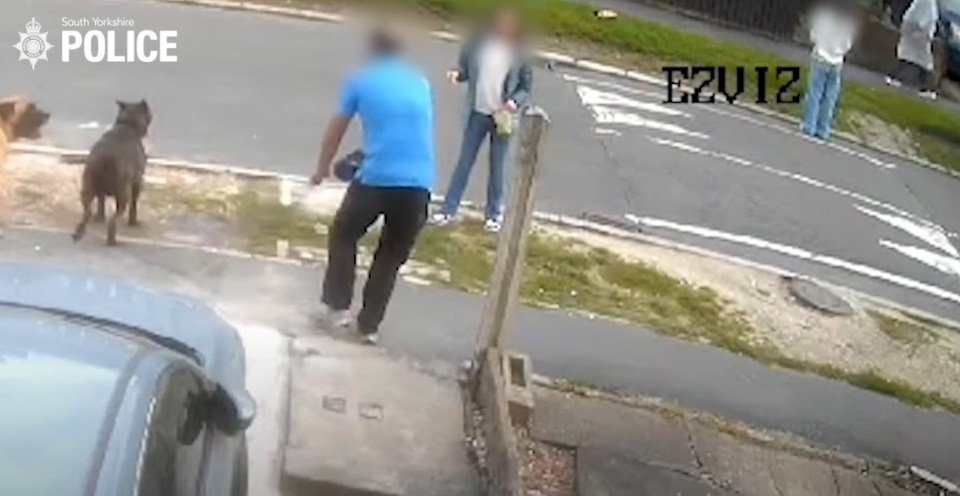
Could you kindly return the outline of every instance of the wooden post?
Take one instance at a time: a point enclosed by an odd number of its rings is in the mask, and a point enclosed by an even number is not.
[[[509,184],[510,195],[505,211],[505,221],[499,236],[494,268],[477,343],[478,356],[490,348],[501,349],[518,299],[528,237],[535,205],[535,195],[541,142],[549,126],[549,118],[545,111],[538,107],[529,107],[524,112],[520,120],[517,155],[512,180]]]

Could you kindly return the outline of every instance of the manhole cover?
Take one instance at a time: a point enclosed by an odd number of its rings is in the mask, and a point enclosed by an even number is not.
[[[802,278],[786,278],[786,283],[791,294],[800,302],[809,307],[827,314],[839,316],[849,316],[853,314],[853,309],[849,303],[831,291],[816,283],[808,279]]]

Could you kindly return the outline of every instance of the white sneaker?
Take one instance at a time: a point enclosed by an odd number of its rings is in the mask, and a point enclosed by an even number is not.
[[[437,212],[430,217],[429,222],[432,225],[440,227],[448,225],[453,219],[450,215],[442,212]]]
[[[488,232],[495,233],[499,232],[502,227],[501,221],[492,219],[487,219],[484,224],[484,230]]]
[[[895,79],[890,76],[886,76],[885,81],[887,85],[893,87],[898,88],[902,86],[902,84],[899,80]]]
[[[365,344],[373,346],[377,345],[379,341],[379,332],[375,333],[365,334],[361,333],[361,341]]]
[[[334,310],[329,307],[324,306],[320,319],[321,319],[320,323],[325,329],[330,330],[349,327],[353,322],[353,318],[351,312],[348,310]]]
[[[936,100],[938,95],[935,91],[927,90],[929,91],[921,91],[917,94],[922,98],[930,100]]]

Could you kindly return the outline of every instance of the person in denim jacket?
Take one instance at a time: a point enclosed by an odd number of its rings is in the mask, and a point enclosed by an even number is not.
[[[432,217],[433,224],[444,225],[455,218],[480,147],[489,136],[489,173],[485,214],[485,227],[488,231],[499,232],[503,217],[505,163],[516,118],[528,102],[532,86],[532,70],[523,51],[523,29],[518,15],[513,10],[501,10],[494,16],[485,33],[470,40],[463,47],[459,57],[457,69],[449,72],[448,77],[454,83],[467,83],[467,111],[459,158],[447,189],[443,209]]]

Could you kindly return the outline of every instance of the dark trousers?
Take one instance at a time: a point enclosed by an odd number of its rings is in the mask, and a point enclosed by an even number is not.
[[[355,278],[358,241],[367,233],[370,226],[382,215],[384,219],[383,228],[363,292],[363,305],[357,319],[359,330],[363,333],[376,333],[385,315],[386,308],[393,291],[399,269],[408,260],[416,240],[425,223],[430,199],[429,191],[418,188],[392,188],[367,186],[354,182],[349,188],[335,217],[329,234],[328,264],[324,281],[322,301],[334,310],[345,310],[351,307]]]
[[[930,83],[930,72],[918,65],[906,60],[898,60],[898,65],[893,77],[902,82],[903,84],[921,91],[926,91],[934,89]]]

